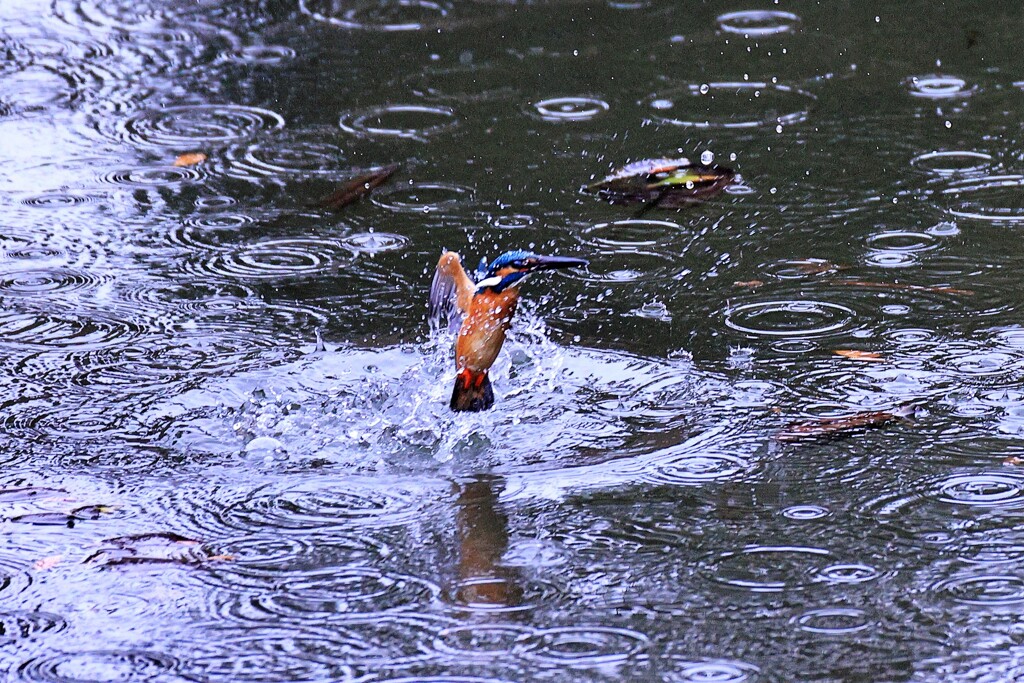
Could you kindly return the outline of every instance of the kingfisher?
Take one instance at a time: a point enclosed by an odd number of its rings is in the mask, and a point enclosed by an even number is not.
[[[522,249],[501,254],[488,265],[484,259],[476,272],[477,282],[466,271],[457,252],[445,251],[439,260],[431,286],[429,299],[430,319],[435,322],[447,317],[449,329],[458,331],[455,346],[457,375],[449,407],[456,412],[477,412],[490,409],[495,401],[488,373],[502,347],[520,296],[519,287],[533,273],[544,270],[588,267],[589,261],[578,258],[539,255]]]

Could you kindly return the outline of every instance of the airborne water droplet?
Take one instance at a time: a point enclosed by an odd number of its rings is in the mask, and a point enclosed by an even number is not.
[[[710,90],[710,86],[706,83],[704,83],[700,85],[699,90],[701,94],[707,94]]]
[[[701,155],[700,160],[702,164],[709,165],[714,161],[714,154],[709,150],[704,150]]]

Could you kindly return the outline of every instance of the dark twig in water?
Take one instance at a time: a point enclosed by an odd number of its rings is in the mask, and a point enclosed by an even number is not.
[[[335,210],[340,210],[367,196],[376,188],[384,183],[400,168],[400,164],[393,163],[360,175],[346,181],[335,191],[317,202],[318,206]]]
[[[799,442],[842,437],[866,429],[880,427],[898,420],[910,421],[917,409],[915,405],[906,404],[887,411],[869,411],[840,416],[826,417],[790,424],[775,434],[774,439],[780,442]]]

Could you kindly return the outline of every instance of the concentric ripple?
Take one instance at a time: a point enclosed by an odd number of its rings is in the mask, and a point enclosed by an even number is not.
[[[978,87],[970,85],[963,79],[957,76],[933,74],[934,75],[913,76],[906,79],[903,84],[908,88],[908,93],[915,97],[930,99],[951,99],[967,97],[972,95]]]
[[[953,475],[935,483],[933,488],[936,498],[942,502],[973,507],[1007,507],[1018,508],[1024,506],[1024,477],[1007,472],[994,472]]]
[[[856,317],[855,311],[841,304],[809,300],[783,300],[743,304],[726,309],[724,316],[726,326],[739,332],[753,336],[780,337],[815,337],[831,334],[847,328]]]
[[[527,627],[511,624],[474,624],[457,626],[444,629],[437,634],[433,641],[433,648],[439,653],[460,660],[470,659],[479,660],[489,660],[493,658],[516,655],[540,645],[534,637],[535,631]]]
[[[341,254],[341,245],[333,242],[310,239],[285,239],[258,243],[229,253],[217,253],[203,262],[191,264],[193,270],[207,274],[230,277],[275,279],[285,277],[296,277],[312,275],[323,272],[333,266],[346,260],[347,254]]]
[[[120,124],[119,131],[125,140],[136,145],[169,148],[180,151],[190,151],[197,147],[205,147],[234,141],[260,132],[284,127],[285,121],[280,115],[270,110],[240,105],[197,104],[167,107],[159,110],[151,110],[140,112],[129,117]]]
[[[670,277],[680,270],[678,262],[670,255],[658,250],[642,250],[625,247],[614,249],[607,248],[599,252],[592,252],[588,254],[591,263],[586,271],[575,271],[567,272],[566,277],[594,283],[618,285],[641,282],[663,281],[663,278]]]
[[[816,99],[812,94],[786,85],[757,82],[720,82],[690,85],[683,89],[671,90],[651,96],[644,103],[649,108],[651,119],[658,123],[687,127],[708,128],[750,128],[772,125],[784,126],[798,123],[806,119]]]
[[[665,663],[665,680],[674,683],[752,683],[757,680],[761,669],[751,664],[737,660],[706,658],[672,658]]]
[[[166,166],[153,166],[113,170],[99,176],[98,181],[106,183],[133,188],[156,188],[172,186],[183,183],[196,181],[203,177],[204,173],[197,168]]]
[[[225,249],[227,244],[237,243],[239,231],[257,221],[250,215],[233,212],[210,213],[186,217],[180,224],[171,228],[168,234],[168,240],[173,244],[189,248],[212,249]]]
[[[227,60],[252,65],[278,65],[294,59],[297,54],[295,50],[289,47],[277,45],[251,45],[223,54],[222,57]]]
[[[524,658],[565,667],[588,667],[623,662],[644,652],[649,644],[649,639],[643,634],[632,630],[619,628],[582,626],[546,629],[527,636],[523,641],[525,648],[521,653]]]
[[[851,584],[862,583],[874,580],[879,576],[879,571],[874,567],[863,564],[834,564],[822,568],[818,573],[819,580],[833,584]]]
[[[227,153],[228,165],[224,172],[230,176],[250,180],[254,180],[270,176],[334,177],[349,166],[348,155],[342,147],[331,142],[331,134],[321,129],[285,130],[229,149]]]
[[[727,33],[743,35],[749,37],[761,37],[794,32],[799,25],[801,19],[798,15],[788,12],[776,10],[747,10],[727,13],[719,16],[716,21],[720,30]]]
[[[955,547],[957,559],[967,564],[980,565],[1009,564],[1017,564],[1024,560],[1024,542],[993,540],[995,541],[969,541]]]
[[[826,508],[818,505],[805,504],[803,505],[794,505],[786,508],[781,511],[782,515],[790,519],[801,521],[814,520],[823,518],[828,516],[832,513]]]
[[[381,136],[423,140],[440,133],[453,129],[459,122],[458,116],[453,109],[448,107],[417,105],[388,105],[357,112],[347,113],[340,118],[339,125],[344,131],[361,136]]]
[[[901,252],[901,253],[926,251],[934,249],[940,246],[938,239],[929,233],[898,230],[888,230],[872,234],[866,240],[866,245],[873,250],[880,251]]]
[[[601,99],[585,97],[557,97],[532,103],[528,112],[535,117],[545,121],[554,122],[576,122],[592,120],[610,109],[610,105]]]
[[[371,196],[371,201],[378,206],[397,212],[428,213],[445,210],[463,203],[472,202],[475,197],[475,190],[470,187],[443,182],[412,182],[386,192],[376,193]]]
[[[678,224],[670,221],[643,219],[625,219],[588,226],[581,231],[581,240],[586,244],[603,249],[629,252],[651,248],[672,242],[684,229]]]
[[[711,561],[707,570],[711,580],[722,585],[753,592],[777,592],[803,589],[820,580],[820,567],[831,555],[827,550],[810,547],[788,546],[752,546],[738,551],[722,553]]]
[[[943,194],[951,200],[960,200],[946,210],[955,217],[992,222],[1006,222],[1015,223],[1024,222],[1024,176],[1020,175],[986,176],[975,180],[957,182],[943,190]]]
[[[141,335],[144,328],[130,321],[104,317],[97,313],[87,317],[75,317],[71,312],[50,314],[34,313],[20,313],[14,310],[0,311],[0,339],[12,346],[71,348],[96,348],[125,343]]]
[[[994,607],[1006,607],[1024,604],[1024,578],[1009,574],[997,575],[982,575],[950,578],[939,582],[932,587],[935,591],[945,595],[954,601],[961,604]]]
[[[76,291],[93,289],[98,287],[108,279],[85,272],[79,272],[66,269],[55,269],[53,270],[27,270],[0,276],[0,295],[35,296],[49,296],[59,293],[64,294]]]
[[[950,176],[967,175],[982,171],[993,163],[993,157],[988,153],[965,150],[959,151],[953,150],[946,151],[935,151],[921,154],[911,159],[911,165],[933,175],[946,177]]]
[[[0,82],[0,106],[15,112],[25,113],[44,110],[56,106],[64,106],[76,96],[75,84],[69,75],[58,70],[39,66],[31,66],[16,72],[5,74]]]
[[[422,0],[299,0],[299,10],[315,20],[346,29],[357,29],[389,32],[400,31],[414,31],[429,28],[448,17],[451,7],[448,1]]]
[[[440,594],[440,587],[425,580],[410,576],[387,573],[372,567],[330,566],[277,572],[272,577],[263,572],[266,578],[273,578],[274,591],[262,591],[259,595],[249,596],[238,593],[238,585],[248,577],[232,572],[229,566],[216,574],[228,587],[220,599],[227,598],[227,609],[236,616],[248,615],[252,619],[289,619],[300,623],[317,622],[333,619],[350,619],[355,615],[406,609],[425,605]],[[238,610],[234,604],[241,600],[246,611]]]
[[[799,630],[811,633],[827,635],[845,635],[860,632],[870,628],[872,624],[868,616],[864,611],[854,608],[831,607],[812,610],[804,613],[793,619],[793,623]]]
[[[59,632],[67,629],[67,622],[58,615],[35,611],[5,611],[0,613],[0,644],[8,645],[20,640],[33,637],[38,634]]]
[[[341,246],[357,254],[374,254],[386,251],[402,250],[408,245],[409,239],[400,235],[378,232],[365,232],[351,235],[341,240]]]
[[[323,681],[346,681],[354,678],[339,654],[358,648],[358,644],[332,631],[309,628],[298,629],[251,628],[243,635],[231,636],[203,643],[201,650],[191,657],[187,672],[197,680],[212,683],[237,683],[242,680],[251,683],[276,683],[283,681],[298,683],[311,683]]]
[[[417,508],[408,493],[397,487],[386,490],[353,482],[345,486],[306,487],[274,492],[259,493],[242,502],[231,505],[222,510],[221,517],[230,527],[246,530],[255,530],[267,528],[312,529],[351,526],[362,528],[377,528],[404,524],[417,518]]]
[[[167,654],[141,650],[96,650],[76,653],[64,653],[30,660],[19,668],[19,672],[26,680],[57,683],[129,682],[157,680],[159,676],[175,670],[178,666],[177,660]]]
[[[55,191],[34,195],[23,199],[22,203],[27,206],[48,209],[64,209],[91,204],[108,199],[106,194],[78,191]]]
[[[651,464],[645,469],[644,479],[656,484],[677,485],[693,485],[719,480],[732,479],[749,468],[751,464],[739,456],[726,453],[693,453],[684,448],[677,454],[671,454],[672,449],[668,449],[665,456],[658,455],[652,458]]]

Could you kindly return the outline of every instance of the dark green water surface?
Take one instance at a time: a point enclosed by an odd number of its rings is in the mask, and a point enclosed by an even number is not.
[[[202,683],[434,681],[1010,681],[1024,677],[1024,389],[1024,289],[1024,7],[1018,2],[819,3],[454,0],[2,0],[0,11],[0,668],[8,681]],[[450,335],[431,336],[424,304],[441,248],[459,250],[470,264],[515,247],[591,259],[591,270],[535,276],[494,373],[495,410],[456,417],[446,408],[454,375]],[[712,159],[739,172],[736,182],[713,201],[678,212],[607,205],[579,188],[629,161],[664,156]],[[916,418],[806,444],[778,440],[788,424],[915,404]],[[338,213],[315,204],[348,177],[395,161],[402,169],[370,197]],[[205,162],[174,165],[184,153],[204,153]]]

